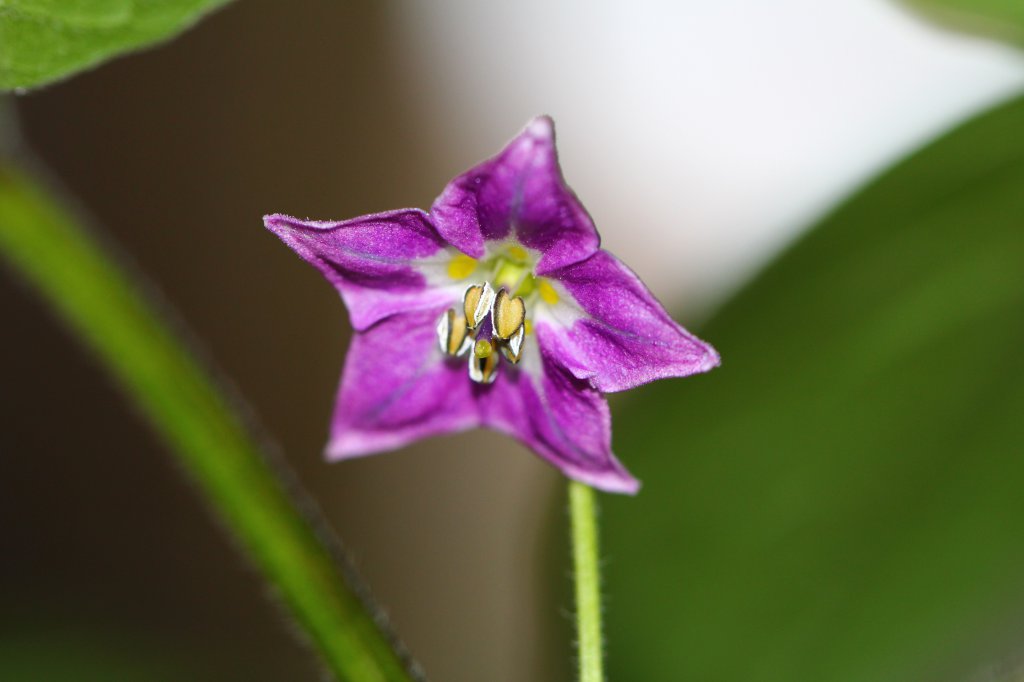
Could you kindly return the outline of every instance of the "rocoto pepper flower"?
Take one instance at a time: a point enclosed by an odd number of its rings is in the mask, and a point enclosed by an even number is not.
[[[331,427],[327,457],[338,460],[394,449],[421,438],[483,426],[515,437],[568,476],[607,491],[634,493],[640,485],[612,454],[610,410],[602,394],[625,390],[654,380],[706,371],[720,363],[716,351],[675,323],[635,274],[600,246],[600,238],[587,212],[564,182],[557,159],[552,120],[540,116],[499,154],[452,180],[429,211],[403,209],[337,222],[306,221],[283,215],[266,215],[264,224],[338,288],[356,332],[347,355]]]

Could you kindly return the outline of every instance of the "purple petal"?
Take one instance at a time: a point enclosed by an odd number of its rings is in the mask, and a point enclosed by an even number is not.
[[[438,350],[435,326],[444,308],[391,316],[354,337],[347,355],[335,408],[327,454],[330,459],[342,459],[394,449],[421,438],[464,430],[479,425],[479,416],[472,385],[468,378],[465,359],[446,359]]]
[[[610,492],[635,493],[640,486],[611,453],[610,412],[603,397],[586,382],[574,377],[551,358],[543,355],[534,374],[504,364],[494,385],[480,385],[469,381],[465,358],[446,359],[437,348],[435,324],[443,309],[391,316],[354,337],[346,361],[333,419],[327,453],[329,459],[344,459],[391,450],[423,438],[485,425],[518,439],[568,476]]]
[[[636,494],[640,484],[621,464],[611,451],[611,420],[607,403],[601,395],[585,381],[576,378],[543,352],[536,373],[502,367],[502,373],[494,384],[479,391],[481,419],[483,424],[517,438],[566,475],[608,492]]]
[[[692,335],[674,321],[634,273],[606,251],[599,251],[588,259],[548,273],[548,277],[558,280],[584,314],[568,309],[560,324],[537,320],[538,341],[578,378],[588,379],[597,390],[608,393],[625,390],[661,378],[686,376],[709,370],[719,364],[719,356],[711,346]],[[568,306],[569,302],[561,301],[555,307]]]
[[[320,270],[338,289],[347,306],[353,327],[362,331],[383,318],[397,313],[441,306],[451,294],[429,283],[425,273],[439,265],[424,260],[434,256],[443,259],[446,244],[424,212],[416,209],[405,209],[337,222],[305,221],[283,215],[264,216],[265,225],[301,256]]]
[[[466,253],[478,258],[483,256],[485,242],[508,239],[512,234],[523,245],[542,253],[536,269],[537,274],[582,260],[599,248],[600,239],[590,217],[563,180],[557,159],[552,121],[546,117],[539,117],[530,123],[522,133],[510,142],[500,154],[454,179],[435,202],[431,212],[439,233],[450,243]]]

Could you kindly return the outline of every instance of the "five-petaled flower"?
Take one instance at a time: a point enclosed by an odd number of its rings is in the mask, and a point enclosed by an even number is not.
[[[327,455],[339,459],[390,450],[424,437],[486,426],[519,439],[567,475],[607,491],[635,493],[639,485],[612,454],[609,407],[601,394],[620,391],[657,379],[708,371],[720,362],[716,351],[675,323],[634,273],[600,247],[598,234],[587,212],[563,181],[557,160],[551,119],[540,116],[499,154],[451,181],[428,213],[417,209],[398,210],[337,222],[304,221],[283,215],[265,216],[266,226],[315,267],[340,291],[356,333],[347,356],[335,409]]]

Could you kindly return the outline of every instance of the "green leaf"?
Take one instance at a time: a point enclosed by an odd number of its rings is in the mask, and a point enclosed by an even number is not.
[[[604,518],[611,680],[886,682],[943,678],[998,629],[1002,618],[1022,611],[1024,589],[1024,99],[1018,99],[972,121],[911,157],[858,193],[752,282],[702,332],[722,352],[723,366],[707,375],[644,387],[615,413],[618,455],[646,482],[637,498],[606,497]]]
[[[923,15],[954,29],[991,37],[1024,46],[1024,3],[1019,0],[902,0],[905,4],[919,11]]]
[[[36,87],[96,65],[107,59],[170,37],[192,25],[205,13],[224,4],[229,0],[0,0],[0,90]]]
[[[358,682],[404,682],[410,679],[401,660],[339,565],[335,547],[328,545],[329,532],[283,468],[270,465],[271,459],[248,432],[226,399],[144,295],[145,286],[134,280],[60,202],[22,174],[0,163],[0,256],[51,305],[54,311],[103,364],[156,431],[241,548],[261,571],[294,617],[295,622],[338,678]]]

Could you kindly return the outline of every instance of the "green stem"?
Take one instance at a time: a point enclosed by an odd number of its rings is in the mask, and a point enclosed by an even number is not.
[[[602,638],[598,539],[595,492],[590,486],[570,479],[569,486],[569,501],[574,565],[579,671],[579,682],[603,682],[603,643]]]
[[[411,679],[404,660],[365,605],[362,593],[341,565],[338,546],[282,466],[272,466],[266,452],[254,440],[226,399],[142,292],[146,290],[60,204],[28,178],[0,164],[0,255],[49,303],[60,318],[102,362],[166,443],[216,514],[275,589],[328,667],[340,679],[361,682],[406,682]]]

